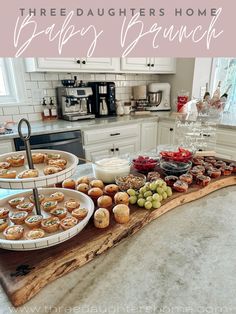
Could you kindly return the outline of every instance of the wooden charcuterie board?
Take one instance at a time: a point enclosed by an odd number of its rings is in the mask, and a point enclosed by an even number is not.
[[[109,228],[102,230],[96,229],[91,221],[81,233],[69,240],[59,245],[49,248],[40,250],[40,255],[36,251],[20,252],[0,250],[0,281],[3,288],[14,306],[19,306],[25,303],[41,290],[46,285],[50,282],[82,266],[107,250],[117,245],[123,240],[141,229],[150,222],[155,219],[178,206],[195,200],[203,197],[219,189],[236,184],[236,175],[232,175],[227,177],[223,177],[213,180],[207,187],[201,188],[193,184],[186,193],[174,193],[171,197],[167,199],[159,209],[150,211],[133,206],[131,210],[131,218],[128,224],[122,225],[115,223],[112,219]]]

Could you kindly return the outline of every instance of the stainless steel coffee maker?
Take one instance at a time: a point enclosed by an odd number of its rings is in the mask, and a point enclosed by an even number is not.
[[[75,121],[83,119],[88,119],[95,118],[95,114],[92,114],[91,103],[89,98],[93,93],[91,87],[57,87],[58,116],[62,119],[70,121]]]

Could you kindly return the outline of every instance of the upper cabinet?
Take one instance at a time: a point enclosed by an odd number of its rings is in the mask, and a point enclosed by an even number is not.
[[[144,58],[84,58],[80,57],[76,58],[65,58],[25,58],[26,70],[28,72],[73,72],[92,72],[109,73],[113,72],[120,73],[143,73],[158,74],[175,73],[176,69],[176,63],[174,58],[150,58],[152,57]]]

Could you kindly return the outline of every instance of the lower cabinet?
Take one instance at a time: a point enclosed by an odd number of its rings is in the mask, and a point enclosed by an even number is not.
[[[141,151],[147,152],[152,150],[155,149],[156,149],[157,145],[157,122],[145,122],[147,123],[142,123],[141,130]]]
[[[158,145],[173,145],[174,143],[174,123],[170,122],[160,122],[158,128]]]
[[[0,144],[0,150],[1,154],[8,153],[13,152],[11,151],[15,151],[15,150],[14,146],[13,141],[9,140],[3,140],[5,141],[1,141]]]

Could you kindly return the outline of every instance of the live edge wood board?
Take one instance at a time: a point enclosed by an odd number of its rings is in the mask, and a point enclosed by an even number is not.
[[[0,250],[0,281],[9,298],[14,306],[19,306],[25,303],[41,290],[46,285],[50,282],[82,266],[90,261],[97,256],[120,243],[123,240],[141,229],[150,222],[158,217],[180,205],[193,201],[219,189],[236,184],[236,175],[232,175],[214,180],[206,187],[202,188],[193,185],[186,193],[174,193],[158,210],[150,211],[133,206],[131,210],[131,218],[128,224],[121,225],[116,223],[112,220],[109,228],[102,230],[96,229],[91,221],[82,232],[73,238],[57,246],[41,250],[40,251],[18,252],[4,250]]]

